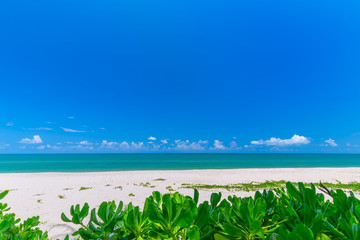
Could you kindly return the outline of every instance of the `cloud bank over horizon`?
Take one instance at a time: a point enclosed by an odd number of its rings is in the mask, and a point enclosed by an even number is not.
[[[264,140],[263,139],[250,141],[250,144],[241,145],[240,141],[236,141],[234,136],[227,142],[216,139],[211,141],[207,140],[196,140],[196,141],[176,139],[172,140],[168,138],[160,138],[162,140],[157,140],[158,138],[153,136],[144,139],[144,141],[130,141],[126,140],[118,141],[87,139],[83,137],[76,141],[67,141],[52,143],[43,141],[40,135],[35,135],[31,138],[23,138],[15,144],[6,143],[0,143],[0,150],[8,149],[35,150],[42,152],[105,152],[162,152],[196,152],[200,153],[223,152],[257,152],[259,147],[263,147],[262,151],[268,152],[285,151],[292,151],[302,146],[310,145],[312,141],[310,137],[295,134],[290,138],[278,138],[274,137]],[[320,147],[340,147],[333,138],[323,140],[323,143],[317,144]],[[345,147],[356,147],[347,143]]]
[[[136,138],[129,140],[125,138],[120,138],[121,140],[106,137],[111,130],[102,123],[97,126],[92,127],[87,124],[77,123],[75,118],[65,117],[71,121],[75,121],[70,128],[63,127],[61,121],[43,121],[49,126],[35,127],[25,127],[13,122],[8,121],[3,124],[10,129],[18,129],[22,132],[30,132],[35,133],[30,137],[24,137],[14,142],[0,140],[0,152],[61,153],[155,153],[244,153],[298,152],[299,151],[307,151],[312,152],[311,149],[320,149],[324,152],[334,152],[344,149],[351,150],[355,150],[360,147],[356,144],[352,144],[347,141],[339,144],[338,141],[332,138],[323,138],[317,141],[311,137],[298,134],[293,134],[290,138],[272,137],[263,139],[247,141],[243,137],[232,135],[224,140],[219,138],[192,140],[188,139],[172,138],[164,136],[150,135],[146,135],[150,137]],[[104,137],[99,139],[99,135],[104,135]],[[46,141],[41,138],[44,134]],[[351,136],[357,137],[356,133]]]

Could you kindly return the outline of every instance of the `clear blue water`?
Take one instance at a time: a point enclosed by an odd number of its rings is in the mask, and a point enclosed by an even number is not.
[[[221,169],[244,168],[276,168],[299,167],[360,167],[360,154],[2,154],[0,157],[0,172],[71,172],[94,171],[136,170],[157,170],[180,169]]]

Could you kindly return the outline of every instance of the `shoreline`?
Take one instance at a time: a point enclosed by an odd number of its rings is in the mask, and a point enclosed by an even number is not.
[[[130,202],[141,207],[146,197],[150,196],[153,191],[159,191],[163,193],[178,191],[183,194],[193,196],[193,189],[183,188],[184,184],[207,184],[228,185],[242,183],[273,181],[282,180],[296,182],[334,182],[339,181],[345,183],[355,181],[360,183],[360,167],[331,168],[258,168],[236,169],[210,169],[188,170],[154,170],[132,171],[84,172],[49,172],[27,173],[0,173],[0,190],[10,189],[9,194],[0,202],[7,202],[11,208],[10,212],[14,212],[22,220],[32,216],[40,216],[41,229],[49,231],[49,237],[62,239],[65,235],[75,231],[72,225],[61,221],[60,216],[62,212],[68,215],[71,205],[89,203],[90,208],[98,207],[101,202],[114,200],[117,204],[121,199],[126,205]],[[212,192],[222,192],[224,197],[235,194],[243,197],[253,195],[253,192],[237,191],[230,191],[223,189],[200,189],[200,201],[209,200]]]
[[[91,171],[87,170],[83,171],[43,171],[37,172],[39,171],[19,172],[1,172],[0,170],[0,175],[7,174],[65,174],[98,173],[115,173],[132,172],[136,173],[137,172],[172,172],[195,171],[222,171],[233,170],[237,171],[242,170],[269,170],[300,169],[304,169],[302,170],[309,169],[359,169],[360,171],[360,166],[346,166],[342,167],[336,166],[329,166],[325,167],[321,166],[316,166],[312,167],[259,167],[237,168],[207,168],[201,169],[203,168],[185,169],[159,169],[161,170],[153,169],[128,169],[120,170],[122,169],[108,170],[95,170]]]

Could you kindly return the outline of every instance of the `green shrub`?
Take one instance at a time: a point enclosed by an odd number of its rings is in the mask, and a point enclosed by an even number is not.
[[[6,203],[0,203],[0,239],[3,240],[47,240],[48,238],[47,232],[42,232],[38,227],[39,223],[39,217],[33,217],[29,218],[22,222],[21,220],[15,217],[15,214],[11,213],[7,213],[10,209]],[[3,199],[7,195],[9,191],[5,191],[0,194],[0,199]]]
[[[163,195],[156,191],[146,199],[142,212],[138,207],[134,207],[131,203],[124,209],[122,201],[117,205],[113,202],[103,202],[99,208],[91,211],[89,222],[83,223],[84,219],[89,213],[89,207],[86,203],[82,208],[78,205],[70,209],[71,219],[62,214],[62,219],[66,222],[71,222],[81,226],[73,235],[86,240],[95,239],[149,239],[198,240],[202,239],[223,240],[241,239],[252,240],[258,239],[281,240],[325,240],[329,239],[354,240],[360,240],[360,202],[351,192],[349,197],[342,190],[328,191],[334,201],[325,200],[324,195],[316,192],[314,185],[307,187],[302,183],[298,183],[298,188],[288,181],[285,189],[265,190],[261,192],[257,191],[254,197],[243,198],[231,196],[226,199],[221,199],[221,193],[211,195],[210,201],[198,204],[198,191],[194,190],[194,197],[184,196],[176,192]]]

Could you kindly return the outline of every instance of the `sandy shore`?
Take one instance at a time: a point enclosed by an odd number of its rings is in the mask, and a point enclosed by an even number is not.
[[[342,182],[360,181],[360,168],[289,168],[285,169],[242,169],[220,170],[148,171],[102,172],[70,173],[22,173],[0,174],[0,190],[9,189],[13,190],[1,201],[9,203],[12,212],[22,219],[32,216],[38,215],[43,223],[41,228],[49,231],[49,235],[54,239],[58,238],[63,239],[66,234],[74,232],[75,228],[70,224],[66,224],[60,220],[60,214],[64,212],[69,215],[70,205],[88,202],[91,208],[98,207],[102,201],[121,200],[126,204],[131,201],[136,205],[142,205],[145,198],[150,195],[152,191],[157,190],[164,193],[169,192],[168,187],[187,195],[192,195],[193,190],[181,188],[183,183],[196,184],[217,184],[222,185],[251,182],[263,182],[267,180],[281,180],[311,182],[327,181],[332,182],[338,180]],[[224,196],[231,195],[247,196],[252,193],[222,191]],[[212,191],[200,191],[200,200],[208,200]],[[81,187],[89,189],[79,191]],[[148,186],[144,186],[148,182]]]

